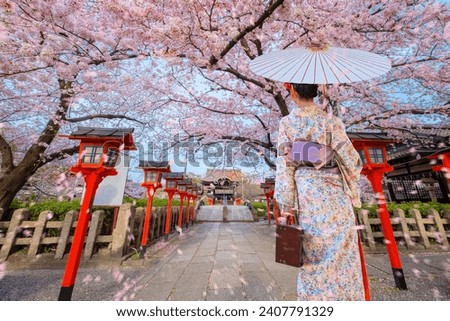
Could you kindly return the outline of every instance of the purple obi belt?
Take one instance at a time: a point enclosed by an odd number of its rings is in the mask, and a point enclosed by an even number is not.
[[[317,169],[324,168],[332,168],[337,167],[337,163],[334,159],[335,154],[333,150],[330,146],[320,144],[308,141],[294,141],[292,145],[290,150],[286,156],[289,162],[293,163],[295,166],[299,167],[303,166],[308,167],[313,167]]]

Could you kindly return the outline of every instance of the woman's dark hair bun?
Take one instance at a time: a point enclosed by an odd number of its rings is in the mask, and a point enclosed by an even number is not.
[[[318,94],[318,85],[316,84],[303,84],[293,83],[292,85],[294,89],[301,97],[309,99],[316,97]]]

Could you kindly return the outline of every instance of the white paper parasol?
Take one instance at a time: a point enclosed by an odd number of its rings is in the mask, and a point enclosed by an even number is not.
[[[318,47],[306,48],[301,47],[275,51],[255,58],[249,65],[251,70],[256,74],[269,79],[282,82],[298,83],[321,84],[346,83],[362,81],[374,78],[382,75],[388,72],[391,67],[391,61],[386,57],[365,51],[354,49],[331,47]]]

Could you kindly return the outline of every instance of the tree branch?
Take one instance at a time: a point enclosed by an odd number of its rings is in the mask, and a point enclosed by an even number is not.
[[[222,51],[219,55],[219,57],[211,56],[208,63],[212,66],[214,65],[228,53],[241,39],[258,27],[262,26],[262,25],[272,14],[279,6],[283,4],[284,0],[277,0],[268,7],[254,24],[248,26],[231,40]]]
[[[136,122],[140,124],[144,124],[146,123],[139,120],[125,115],[105,114],[96,114],[94,115],[90,115],[74,118],[67,118],[63,119],[65,120],[72,123],[80,122],[84,121],[98,118],[113,119],[124,119]]]
[[[351,125],[353,125],[364,122],[382,119],[387,119],[393,116],[401,115],[404,114],[421,115],[425,115],[435,113],[437,113],[449,116],[450,114],[450,110],[446,107],[439,107],[437,108],[424,110],[422,109],[397,110],[389,110],[385,112],[374,115],[373,114],[362,118],[352,123]]]
[[[52,153],[44,157],[45,161],[43,159],[42,163],[47,163],[57,159],[59,160],[67,158],[69,156],[71,156],[79,152],[79,145],[77,145],[72,147],[60,150],[60,151]]]

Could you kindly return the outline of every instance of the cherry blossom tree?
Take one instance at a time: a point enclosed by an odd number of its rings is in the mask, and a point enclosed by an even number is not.
[[[275,146],[279,118],[289,113],[290,103],[280,84],[256,76],[248,69],[248,63],[257,56],[278,49],[322,43],[332,46],[356,48],[388,56],[392,60],[393,68],[389,74],[369,82],[329,86],[327,90],[332,106],[352,128],[407,129],[429,125],[437,126],[448,123],[449,109],[449,9],[445,2],[424,0],[360,0],[348,2],[331,0],[299,1],[277,0],[237,0],[123,1],[53,0],[43,1],[7,0],[2,2],[0,12],[0,105],[0,140],[1,162],[0,185],[0,208],[7,208],[17,192],[41,166],[76,152],[77,148],[58,138],[59,132],[69,132],[75,124],[107,124],[138,127],[138,132],[162,139],[180,131],[207,146],[217,141],[240,143],[242,157],[252,152],[272,166],[270,150]]]
[[[128,5],[113,8],[121,18],[138,23],[136,33],[146,32],[147,42],[156,42],[160,53],[175,67],[170,76],[174,85],[166,94],[172,105],[177,107],[173,115],[187,134],[209,144],[215,141],[238,141],[258,151],[269,165],[273,166],[270,155],[262,151],[273,149],[279,118],[289,113],[289,101],[280,84],[258,77],[249,70],[248,63],[257,56],[274,50],[320,43],[332,46],[356,48],[387,56],[392,60],[392,72],[371,82],[327,86],[327,91],[335,112],[341,115],[348,126],[355,129],[383,129],[400,137],[418,127],[444,125],[448,123],[449,109],[449,15],[448,4],[437,1],[355,1],[349,2],[324,0],[309,1],[212,1],[136,2]]]
[[[158,74],[158,70],[151,67],[151,59],[144,61],[149,55],[149,51],[144,44],[137,50],[135,40],[127,37],[127,28],[114,20],[114,15],[109,14],[109,1],[2,1],[0,9],[0,80],[1,91],[0,98],[0,141],[1,161],[0,184],[0,208],[7,209],[16,194],[37,171],[47,163],[70,156],[78,151],[78,147],[57,136],[61,133],[69,133],[73,128],[73,124],[108,124],[108,120],[114,120],[113,125],[125,127],[128,123],[138,124],[144,131],[154,116],[151,106],[159,107],[159,99],[146,84]]]

